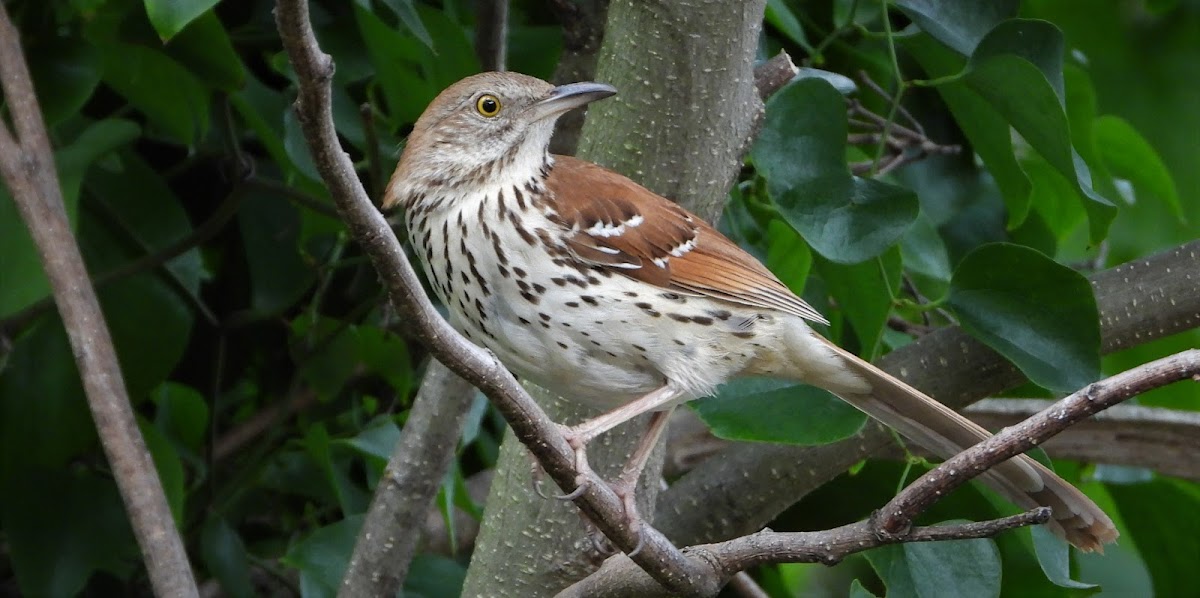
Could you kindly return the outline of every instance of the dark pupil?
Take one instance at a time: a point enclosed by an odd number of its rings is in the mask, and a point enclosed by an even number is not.
[[[485,113],[494,113],[499,109],[495,100],[490,98],[488,99],[484,99],[482,103],[482,108]]]

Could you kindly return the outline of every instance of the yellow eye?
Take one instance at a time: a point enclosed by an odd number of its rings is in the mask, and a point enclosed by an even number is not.
[[[501,104],[498,98],[489,94],[485,94],[478,99],[475,106],[478,113],[483,116],[490,118],[495,116],[501,111]]]

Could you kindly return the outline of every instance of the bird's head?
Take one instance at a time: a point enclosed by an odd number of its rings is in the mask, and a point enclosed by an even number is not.
[[[416,122],[385,196],[384,208],[403,201],[406,189],[462,186],[493,183],[507,184],[511,178],[532,176],[545,162],[549,143],[557,118],[573,109],[616,94],[616,90],[610,85],[589,82],[555,86],[536,78],[512,72],[488,72],[466,78],[448,87],[435,98]]]

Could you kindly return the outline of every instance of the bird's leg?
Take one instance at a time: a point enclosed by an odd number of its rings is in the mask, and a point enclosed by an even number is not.
[[[637,484],[653,451],[666,427],[674,407],[653,413],[647,429],[639,441],[617,480],[612,485],[614,492],[621,498],[625,513],[626,524],[639,535],[637,545],[627,556],[632,558],[642,549],[644,538],[641,529],[642,521],[636,507],[636,490]]]
[[[600,435],[627,421],[645,413],[658,410],[678,399],[682,394],[678,389],[668,384],[606,413],[573,426],[559,426],[565,438],[575,453],[575,462],[577,473],[577,489],[568,496],[572,499],[578,496],[582,491],[583,486],[587,484],[591,470],[588,464],[586,452],[587,444]]]
[[[640,439],[618,478],[612,485],[614,492],[621,498],[626,522],[630,529],[640,528],[641,521],[636,509],[635,492],[637,482],[658,440],[666,426],[672,408],[662,409],[683,395],[679,390],[668,384],[633,401],[606,413],[572,427],[560,426],[567,441],[575,453],[575,463],[577,474],[575,490],[569,494],[558,498],[565,500],[577,498],[596,477],[587,463],[586,445],[600,435],[631,419],[648,412],[655,412],[646,431]],[[629,555],[636,555],[642,545],[640,529],[638,545]]]
[[[563,427],[563,433],[572,448],[582,447],[600,435],[631,419],[648,412],[657,411],[679,398],[683,394],[678,389],[668,384],[606,413],[571,427]]]

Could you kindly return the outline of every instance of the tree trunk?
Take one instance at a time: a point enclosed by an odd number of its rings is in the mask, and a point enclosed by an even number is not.
[[[737,174],[745,147],[763,108],[754,85],[753,64],[766,0],[732,3],[714,0],[667,1],[615,0],[611,3],[596,79],[618,87],[618,97],[593,105],[580,142],[580,156],[621,172],[713,221],[720,212],[730,185]],[[531,459],[511,436],[505,439],[477,545],[464,589],[463,596],[549,596],[594,570],[599,563],[587,540],[587,530],[573,505],[536,496],[530,480]],[[610,478],[620,467],[647,423],[643,418],[620,427],[593,444],[588,456],[595,470]],[[556,421],[571,422],[592,415],[576,405],[538,393]],[[654,459],[639,487],[639,505],[652,504],[658,490],[662,456]],[[640,511],[648,517],[654,509],[642,506]],[[546,492],[557,491],[547,482]]]

